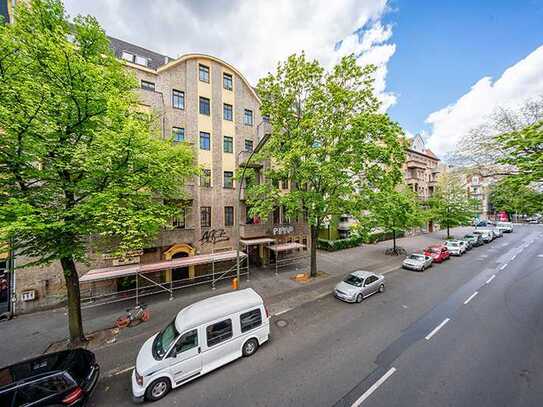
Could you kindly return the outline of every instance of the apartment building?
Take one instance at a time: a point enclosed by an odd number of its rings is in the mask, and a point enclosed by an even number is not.
[[[262,182],[262,172],[270,163],[247,162],[251,152],[270,129],[269,123],[260,114],[260,102],[255,90],[244,76],[232,65],[214,56],[194,53],[172,58],[115,38],[110,38],[111,48],[116,55],[136,77],[141,87],[137,90],[142,110],[154,114],[162,138],[178,143],[187,143],[192,149],[196,165],[202,169],[202,175],[188,181],[179,214],[172,222],[172,228],[161,232],[152,244],[122,258],[91,252],[91,263],[77,265],[81,275],[82,297],[98,301],[120,293],[131,296],[137,288],[159,286],[166,290],[190,284],[209,282],[235,275],[238,242],[241,246],[242,274],[248,273],[246,269],[276,261],[283,254],[307,250],[309,243],[308,225],[301,219],[287,219],[282,208],[277,208],[268,220],[249,216],[249,209],[245,204],[245,189],[235,179],[235,173],[246,164],[256,171],[258,182]],[[65,299],[64,281],[59,264],[16,272],[16,312],[26,312],[59,304]],[[238,204],[240,213],[239,238],[235,226]],[[286,190],[290,187],[289,182],[282,182],[281,187]]]
[[[407,158],[404,166],[405,182],[416,192],[420,199],[425,200],[429,198],[433,193],[437,185],[437,181],[440,170],[438,165],[440,161],[434,153],[430,149],[426,148],[424,141],[421,136],[417,134],[410,142],[410,146],[407,150]]]

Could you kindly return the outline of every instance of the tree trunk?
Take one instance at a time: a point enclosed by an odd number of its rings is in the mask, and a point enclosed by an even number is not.
[[[392,230],[393,236],[393,251],[396,255],[396,236],[395,229]]]
[[[72,257],[61,257],[61,263],[63,270],[66,284],[67,294],[68,322],[71,348],[79,346],[86,341],[83,330],[81,312],[79,278],[76,269],[75,263]]]
[[[448,223],[447,226],[447,239],[450,239],[450,228]]]
[[[311,237],[310,258],[310,276],[313,277],[317,277],[317,262],[316,255],[318,235],[318,226],[315,225],[311,225],[310,228]]]

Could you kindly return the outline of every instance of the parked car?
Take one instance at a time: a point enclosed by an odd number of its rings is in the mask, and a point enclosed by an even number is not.
[[[503,231],[500,229],[496,227],[491,229],[494,234],[495,234],[497,238],[503,237]]]
[[[498,222],[496,226],[496,228],[500,230],[505,233],[512,233],[513,231],[513,226],[512,222]]]
[[[459,256],[463,255],[465,251],[465,247],[458,241],[454,240],[449,240],[445,242],[445,246],[446,246],[450,254],[455,256]]]
[[[334,295],[341,300],[352,303],[356,302],[359,303],[364,299],[378,292],[383,292],[385,289],[385,280],[383,275],[373,273],[365,271],[356,271],[351,273],[341,282],[336,285],[334,291]]]
[[[463,246],[464,250],[464,252],[466,252],[472,249],[473,247],[470,241],[469,241],[465,239],[457,239],[458,242]]]
[[[440,263],[450,258],[450,254],[446,246],[441,244],[433,244],[435,245],[431,245],[424,249],[424,255],[432,257],[434,263]]]
[[[469,241],[472,245],[474,247],[478,247],[483,245],[484,243],[482,236],[483,235],[477,234],[466,234],[463,239]]]
[[[260,295],[249,288],[208,298],[183,308],[169,325],[146,341],[140,349],[132,375],[132,391],[134,401],[155,401],[165,396],[172,388],[176,388],[240,357],[253,355],[262,344],[268,341],[270,332],[269,316]]]
[[[477,229],[472,232],[473,235],[479,235],[481,236],[484,243],[489,243],[494,239],[494,235],[490,230],[482,229]]]
[[[414,253],[406,257],[402,264],[403,268],[409,269],[417,271],[423,271],[427,268],[431,266],[433,260],[431,256],[427,256],[423,254]]]
[[[33,406],[84,406],[89,398],[98,381],[100,370],[93,353],[81,348],[46,354],[9,366],[0,369],[0,406],[12,407]]]

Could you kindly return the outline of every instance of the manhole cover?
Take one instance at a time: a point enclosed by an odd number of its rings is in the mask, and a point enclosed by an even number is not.
[[[288,323],[287,321],[283,319],[280,319],[276,321],[276,325],[281,328],[285,327],[289,324]]]

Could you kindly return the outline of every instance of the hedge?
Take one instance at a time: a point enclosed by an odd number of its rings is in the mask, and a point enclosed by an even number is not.
[[[376,243],[382,241],[389,240],[393,238],[392,232],[377,232],[371,234],[366,237],[358,236],[354,236],[344,239],[334,240],[318,239],[317,244],[318,249],[329,251],[336,251],[359,246],[363,243]],[[404,237],[404,232],[396,232],[396,238]]]

